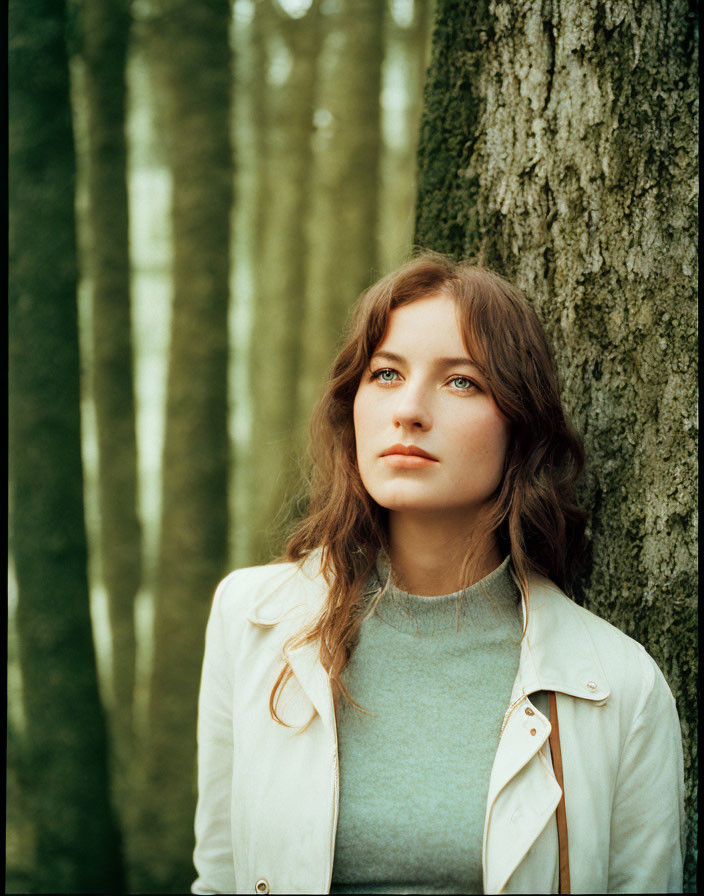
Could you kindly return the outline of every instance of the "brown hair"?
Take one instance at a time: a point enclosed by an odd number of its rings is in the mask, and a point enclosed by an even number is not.
[[[486,381],[496,405],[509,422],[511,432],[502,481],[485,510],[480,532],[476,533],[463,570],[463,582],[472,583],[470,571],[478,565],[477,549],[495,537],[504,555],[510,552],[515,575],[525,598],[529,573],[545,575],[567,590],[584,555],[585,514],[574,502],[574,485],[585,463],[581,439],[570,427],[562,407],[556,373],[544,330],[522,293],[494,272],[426,251],[370,287],[361,297],[353,316],[350,333],[334,363],[323,394],[314,411],[311,423],[311,451],[313,471],[308,512],[290,537],[284,559],[302,563],[314,549],[321,549],[321,567],[329,587],[327,601],[312,627],[293,638],[297,644],[319,642],[321,660],[329,675],[336,701],[341,694],[354,703],[339,678],[351,655],[362,616],[364,587],[380,549],[386,547],[386,512],[367,493],[357,468],[353,405],[360,380],[385,332],[393,308],[439,293],[452,297],[457,304],[467,350]],[[286,664],[273,687],[269,701],[272,717],[283,724],[274,707],[292,671]]]

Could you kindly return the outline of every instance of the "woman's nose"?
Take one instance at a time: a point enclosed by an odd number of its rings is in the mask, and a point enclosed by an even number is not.
[[[406,385],[394,410],[394,426],[401,429],[427,430],[431,426],[432,418],[426,401],[420,389],[415,389]]]

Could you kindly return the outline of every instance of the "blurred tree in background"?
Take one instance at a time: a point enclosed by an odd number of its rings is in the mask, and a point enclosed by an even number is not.
[[[196,705],[205,623],[214,587],[228,567],[268,561],[279,552],[286,525],[299,511],[307,419],[359,291],[404,260],[414,242],[458,256],[478,254],[528,291],[553,340],[570,410],[585,435],[592,462],[583,497],[592,514],[594,572],[576,596],[646,644],[678,697],[685,740],[689,811],[693,811],[695,738],[693,400],[696,26],[686,2],[605,5],[601,0],[516,4],[438,0],[430,71],[422,103],[433,15],[433,0],[242,0],[189,4],[173,0],[71,0],[70,13],[32,0],[10,6],[10,314],[12,559],[8,691],[8,889],[15,892],[187,892],[192,880]],[[111,781],[108,777],[104,713],[111,723]],[[80,251],[76,270],[74,205],[78,212]],[[110,809],[110,787],[119,810],[120,834]],[[416,155],[421,106],[424,110],[417,172]],[[693,880],[692,823],[687,874]],[[66,37],[71,41],[71,105]]]
[[[33,823],[33,840],[21,845],[32,854],[24,883],[28,892],[106,893],[124,887],[121,844],[110,801],[106,723],[100,700],[90,618],[80,433],[80,403],[75,215],[75,154],[71,120],[66,6],[34,0],[10,5],[10,262],[13,272],[10,285],[10,364],[11,544],[18,588],[17,621],[25,727],[19,744],[20,798]],[[8,884],[19,883],[8,868]]]
[[[697,119],[698,83],[696,10],[685,0],[606,4],[598,0],[560,0],[551,4],[473,3],[439,0],[432,64],[429,72],[419,158],[418,241],[458,257],[477,254],[528,292],[551,337],[569,411],[586,443],[588,474],[581,500],[591,513],[592,559],[576,598],[643,644],[660,666],[676,698],[683,731],[689,824],[685,890],[695,891],[697,746],[696,308],[697,229]]]
[[[311,185],[312,203],[309,231],[311,255],[303,328],[305,349],[299,385],[300,420],[305,425],[341,336],[341,330],[355,297],[378,277],[376,232],[379,202],[379,169],[381,149],[380,96],[384,40],[384,4],[374,0],[339,0],[324,19],[325,32],[321,49],[319,93],[316,112],[315,171]]]
[[[179,0],[153,2],[146,32],[148,54],[156,68],[167,161],[171,177],[173,251],[171,273],[172,302],[162,474],[162,501],[158,569],[154,592],[153,658],[150,683],[147,737],[141,772],[133,882],[137,891],[182,892],[192,874],[193,816],[195,809],[195,719],[205,626],[214,584],[226,573],[228,514],[227,486],[228,466],[227,390],[229,259],[233,172],[230,126],[231,73],[229,35],[230,7],[226,1],[187,5]]]
[[[298,18],[293,19],[273,0],[257,4],[252,22],[254,51],[251,74],[259,95],[256,127],[258,188],[256,198],[255,288],[249,365],[252,414],[251,452],[247,468],[251,562],[268,562],[277,546],[271,536],[274,522],[281,516],[281,508],[296,483],[297,468],[291,435],[297,422],[297,386],[302,360],[302,324],[304,315],[308,258],[308,241],[305,227],[311,198],[312,142],[316,76],[321,25],[318,0]]]
[[[84,163],[87,207],[80,233],[83,238],[82,268],[91,292],[90,355],[97,438],[99,563],[108,603],[111,641],[113,707],[109,717],[114,761],[113,784],[123,820],[132,801],[130,764],[134,751],[133,709],[136,665],[135,600],[142,578],[141,528],[137,513],[137,455],[133,365],[128,219],[126,120],[126,67],[130,17],[127,0],[83,0],[79,8],[81,37],[74,62],[74,78],[79,81],[73,95],[85,149],[78,157]]]
[[[417,135],[419,130],[427,65],[430,57],[431,15],[434,5],[426,1],[393,6],[384,20],[386,35],[383,57],[381,99],[381,146],[378,221],[376,230],[378,266],[383,273],[393,270],[407,255],[415,234],[415,215],[417,184]]]

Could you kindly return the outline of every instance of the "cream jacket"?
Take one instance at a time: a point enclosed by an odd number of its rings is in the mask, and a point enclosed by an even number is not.
[[[526,634],[521,643],[519,666],[490,778],[483,841],[484,893],[558,893],[558,850],[555,811],[561,792],[553,772],[548,743],[551,728],[542,691],[556,691],[562,753],[572,893],[634,893],[682,891],[683,767],[680,729],[674,699],[657,665],[639,644],[597,616],[574,604],[550,581],[537,577],[530,581]],[[312,556],[302,569],[290,563],[236,570],[218,586],[208,623],[198,719],[198,798],[194,860],[198,875],[192,893],[328,893],[331,881],[339,798],[336,724],[330,684],[313,645],[287,651],[294,675],[282,698],[282,718],[299,728],[315,715],[305,732],[273,722],[269,712],[269,694],[282,665],[283,644],[320,610],[326,595],[325,582]],[[473,711],[482,711],[468,700],[468,726]]]

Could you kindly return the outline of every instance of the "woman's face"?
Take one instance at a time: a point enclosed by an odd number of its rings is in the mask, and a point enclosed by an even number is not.
[[[358,467],[365,488],[377,503],[393,512],[446,512],[471,520],[500,484],[509,437],[509,424],[500,413],[482,377],[469,356],[463,342],[454,300],[441,293],[392,310],[386,331],[361,380],[354,403],[354,421]]]

